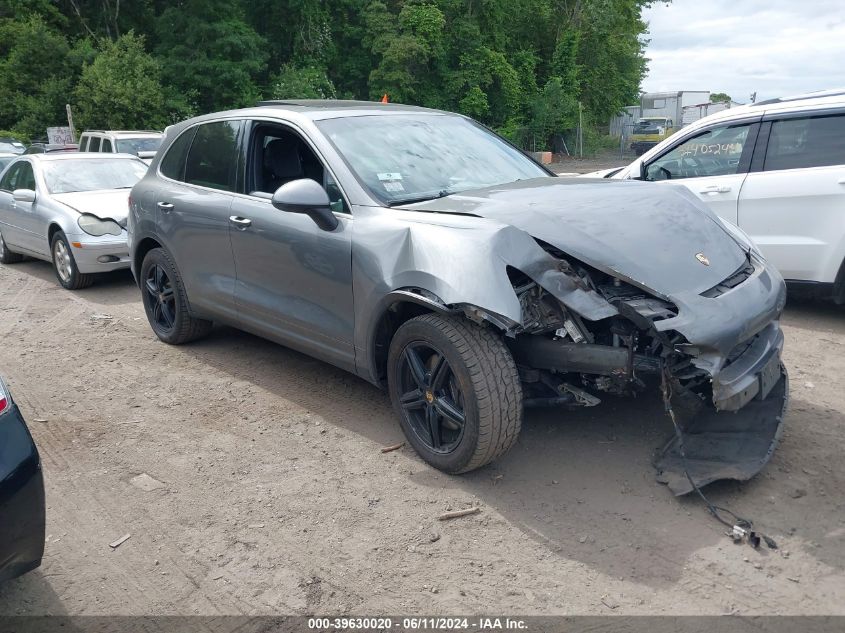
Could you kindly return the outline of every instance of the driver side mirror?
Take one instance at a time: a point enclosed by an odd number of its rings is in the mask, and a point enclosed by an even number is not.
[[[321,185],[312,179],[304,178],[286,183],[278,188],[272,196],[271,202],[274,207],[282,211],[308,215],[322,230],[333,231],[340,223],[331,210],[329,197]]]
[[[13,191],[13,197],[14,201],[19,202],[26,202],[33,203],[36,199],[36,192],[31,189],[17,189]]]

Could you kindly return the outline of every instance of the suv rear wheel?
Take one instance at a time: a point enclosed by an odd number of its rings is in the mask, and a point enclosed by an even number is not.
[[[522,392],[516,366],[504,342],[492,331],[456,317],[427,314],[407,321],[396,332],[391,342],[388,359],[388,386],[392,402],[400,418],[400,423],[409,442],[426,462],[447,473],[464,473],[483,466],[506,452],[516,441],[522,423]]]
[[[207,335],[213,325],[211,321],[196,318],[190,315],[185,290],[179,273],[170,255],[163,248],[156,248],[149,251],[144,258],[140,272],[140,281],[143,303],[147,317],[152,328],[159,339],[166,343],[176,345],[186,343]]]

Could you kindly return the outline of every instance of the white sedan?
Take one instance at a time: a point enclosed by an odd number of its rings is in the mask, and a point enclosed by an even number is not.
[[[845,91],[830,91],[774,100],[726,110],[702,119],[681,130],[627,166],[583,175],[587,177],[657,181],[661,184],[682,184],[710,206],[716,214],[744,231],[788,282],[810,287],[840,303],[845,303]]]
[[[0,263],[9,264],[17,262],[28,256],[52,262],[59,282],[67,289],[75,290],[91,285],[94,280],[93,274],[129,267],[126,226],[130,188],[146,173],[147,165],[135,156],[74,153],[25,154],[10,163],[0,175]]]

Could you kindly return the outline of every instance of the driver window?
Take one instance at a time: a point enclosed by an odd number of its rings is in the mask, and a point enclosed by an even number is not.
[[[750,124],[712,129],[686,140],[646,166],[646,180],[652,181],[729,175],[736,174],[750,128]]]
[[[294,131],[281,126],[269,124],[258,124],[253,133],[250,147],[251,165],[249,183],[249,194],[268,199],[282,184],[304,178],[310,178],[321,184],[328,194],[332,211],[337,212],[349,213],[348,207],[343,198],[337,184],[308,145]]]

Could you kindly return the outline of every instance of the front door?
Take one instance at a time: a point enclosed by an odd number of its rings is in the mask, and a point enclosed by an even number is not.
[[[676,183],[683,184],[701,199],[719,216],[733,223],[737,223],[737,203],[747,171],[756,137],[757,123],[744,122],[736,124],[710,128],[683,141],[646,165],[646,180],[664,183]]]
[[[39,194],[43,194],[43,189],[39,193],[32,165],[29,161],[23,160],[18,162],[6,173],[1,186],[4,190],[2,202],[3,209],[0,221],[4,226],[0,227],[7,245],[44,256],[50,252],[47,244],[47,228],[45,219],[39,213]],[[34,202],[15,201],[11,193],[17,189],[28,189],[36,192],[36,198]]]
[[[268,337],[349,370],[354,370],[352,281],[351,258],[352,220],[341,194],[321,160],[299,134],[279,124],[256,122],[251,129],[247,146],[246,195],[236,197],[231,210],[230,231],[237,272],[235,295],[239,320],[244,328]],[[338,227],[332,231],[322,230],[309,216],[276,210],[269,199],[278,186],[300,178],[311,178],[324,185],[332,198],[339,222]]]

